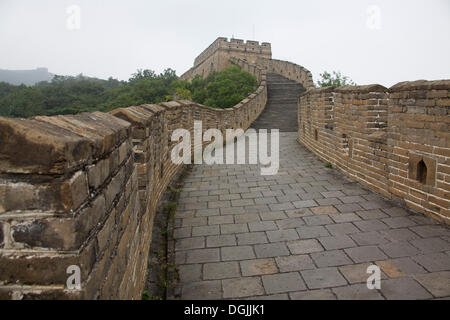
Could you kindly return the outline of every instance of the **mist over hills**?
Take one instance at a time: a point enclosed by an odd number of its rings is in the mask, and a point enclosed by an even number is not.
[[[49,73],[47,68],[38,68],[34,70],[12,70],[0,69],[0,82],[5,82],[14,85],[18,85],[23,84],[29,86],[31,86],[39,82],[44,81],[51,81],[54,75],[55,74]]]

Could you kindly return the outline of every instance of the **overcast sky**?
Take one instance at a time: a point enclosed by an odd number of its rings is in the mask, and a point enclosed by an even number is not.
[[[48,67],[50,72],[65,75],[83,74],[102,78],[115,77],[126,81],[137,68],[150,69],[160,72],[169,67],[175,69],[179,75],[191,67],[195,57],[219,36],[270,42],[272,46],[273,58],[291,61],[303,66],[312,71],[315,81],[323,70],[339,70],[359,84],[379,83],[386,86],[390,86],[400,81],[423,79],[450,79],[450,0],[398,0],[374,1],[358,0],[326,1],[279,0],[275,1],[209,0],[0,0],[0,69],[33,69],[37,67]],[[76,8],[81,9],[78,23]]]

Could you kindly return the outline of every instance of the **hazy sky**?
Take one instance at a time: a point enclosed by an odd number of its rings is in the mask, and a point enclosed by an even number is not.
[[[372,1],[360,0],[324,1],[279,0],[275,1],[211,0],[102,0],[0,0],[0,69],[33,69],[37,67],[48,67],[50,72],[67,75],[83,74],[103,78],[113,77],[126,80],[137,69],[152,69],[159,72],[168,67],[175,69],[179,75],[191,67],[195,57],[219,36],[240,38],[272,43],[273,58],[291,61],[303,66],[312,71],[315,82],[322,71],[339,70],[359,84],[379,83],[386,86],[390,86],[400,81],[423,79],[450,79],[450,0],[400,0]],[[74,5],[81,9],[78,22],[76,11],[66,10]]]

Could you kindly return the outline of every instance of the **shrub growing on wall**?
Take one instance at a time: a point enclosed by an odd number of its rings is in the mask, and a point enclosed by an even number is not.
[[[345,76],[344,76],[339,72],[333,71],[331,75],[328,71],[324,71],[324,72],[320,74],[321,79],[319,79],[317,83],[319,87],[326,87],[333,86],[337,87],[349,85],[356,85],[349,77]]]

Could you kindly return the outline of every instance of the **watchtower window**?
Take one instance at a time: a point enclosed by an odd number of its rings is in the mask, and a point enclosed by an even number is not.
[[[426,184],[427,178],[427,167],[423,160],[421,160],[417,165],[417,174],[416,176],[418,181],[422,183],[422,184]]]
[[[317,142],[318,139],[318,131],[316,128],[314,131],[314,137]]]

